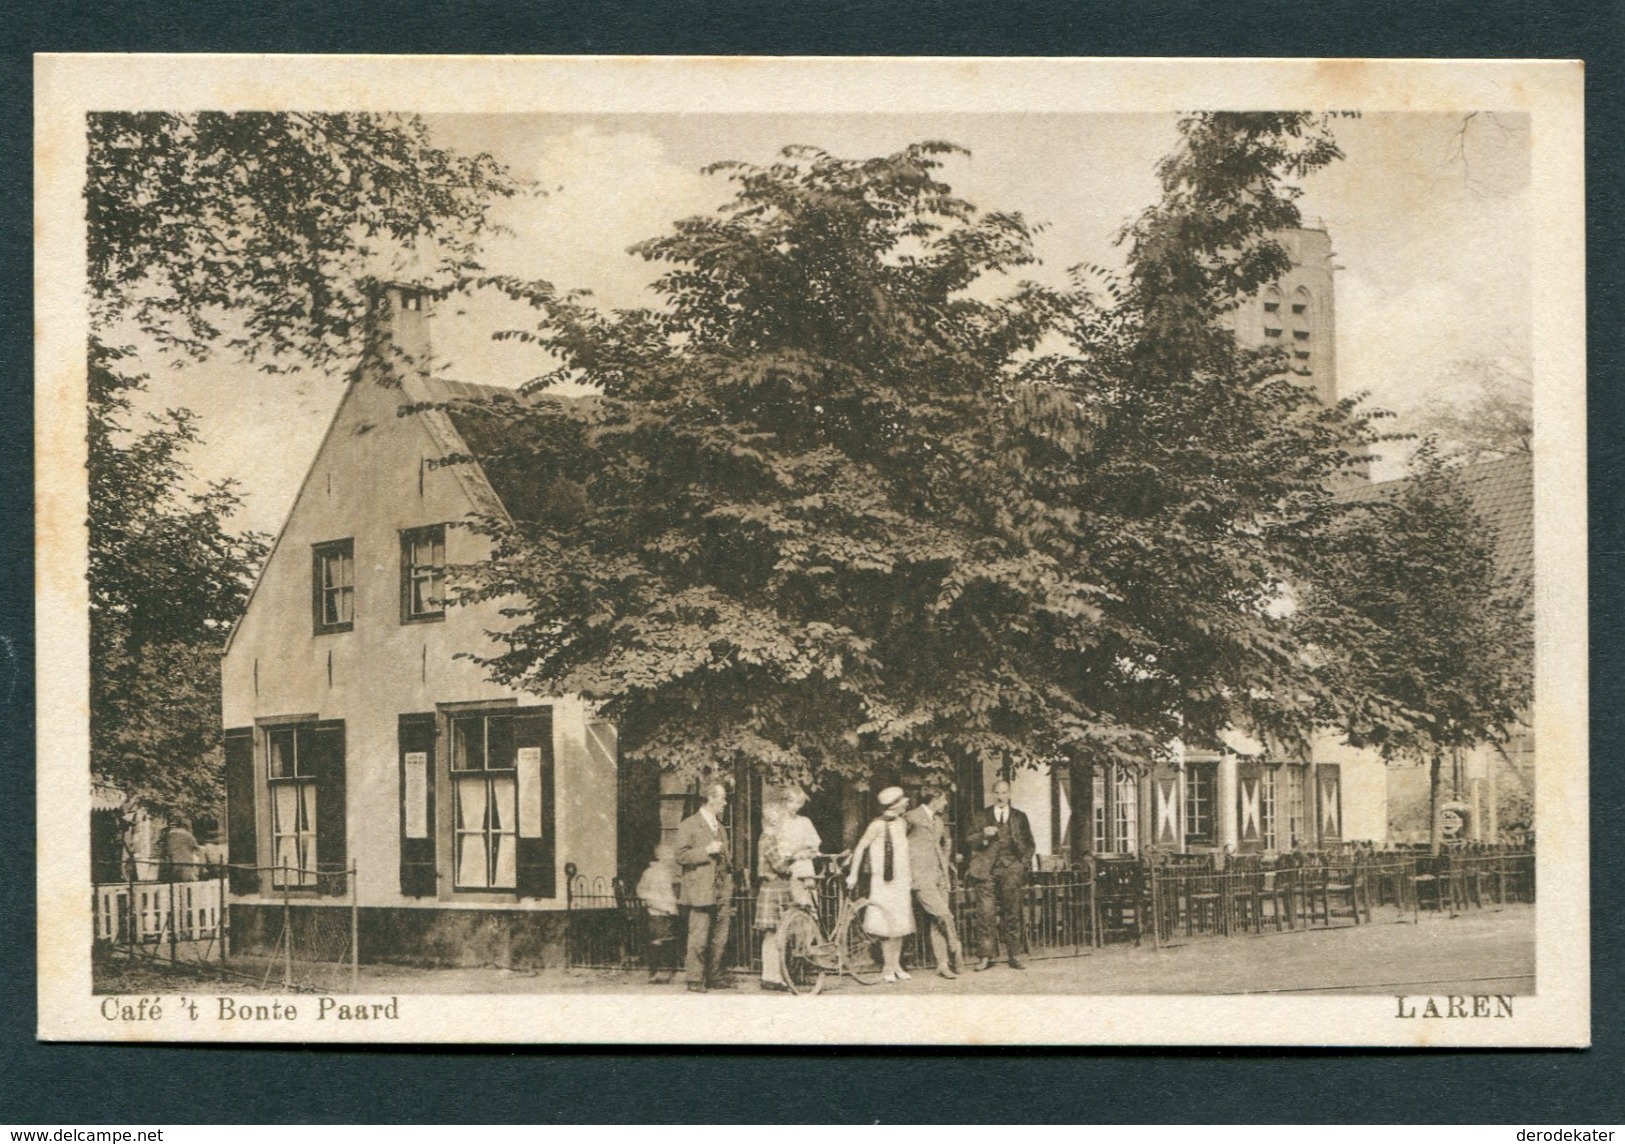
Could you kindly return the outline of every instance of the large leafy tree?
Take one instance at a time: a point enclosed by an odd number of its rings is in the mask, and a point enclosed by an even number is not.
[[[1071,520],[1069,565],[1105,587],[1100,620],[1087,645],[1069,659],[1072,687],[1130,758],[1148,756],[1176,739],[1200,748],[1220,748],[1229,728],[1243,728],[1279,749],[1302,749],[1314,725],[1317,695],[1330,684],[1290,622],[1295,592],[1315,574],[1321,538],[1345,509],[1333,494],[1380,436],[1353,398],[1328,408],[1290,373],[1282,351],[1238,344],[1232,319],[1237,307],[1289,268],[1288,255],[1274,236],[1299,224],[1300,180],[1339,157],[1329,118],[1301,113],[1201,114],[1183,120],[1179,146],[1158,165],[1163,198],[1126,229],[1128,275],[1069,298],[1065,350],[1033,359],[1021,372],[1029,393],[1043,394],[1047,418],[1028,418],[1021,438],[1035,493]]]
[[[370,277],[392,273],[434,288],[451,288],[476,271],[480,243],[492,228],[491,205],[520,187],[489,154],[467,156],[435,146],[422,119],[397,114],[261,112],[116,112],[90,115],[87,174],[88,274],[93,332],[103,339],[136,330],[168,349],[198,359],[225,347],[272,369],[344,365],[365,341]]]
[[[264,553],[262,537],[230,532],[229,519],[240,503],[229,481],[194,490],[184,455],[199,440],[192,416],[178,409],[131,425],[131,400],[145,380],[131,373],[123,353],[97,347],[89,364],[89,470],[91,695],[90,720],[93,774],[151,812],[184,818],[212,810],[218,801],[220,769],[219,652],[247,594],[246,573],[257,566]]]
[[[92,770],[152,811],[183,816],[209,807],[218,797],[220,683],[218,655],[264,549],[259,537],[229,531],[239,494],[228,483],[199,488],[185,468],[185,453],[199,441],[195,421],[185,409],[142,421],[132,412],[146,386],[135,360],[201,360],[221,350],[273,370],[342,370],[375,345],[365,320],[374,276],[398,272],[433,286],[451,286],[478,271],[476,257],[494,202],[519,187],[488,155],[463,156],[433,146],[423,121],[410,116],[336,113],[119,113],[88,116],[87,211],[91,340],[88,349]]]
[[[1341,684],[1327,691],[1322,718],[1345,733],[1353,745],[1377,749],[1387,759],[1422,758],[1430,764],[1434,849],[1441,843],[1439,805],[1444,758],[1449,751],[1507,742],[1532,698],[1533,638],[1531,584],[1496,567],[1494,530],[1475,510],[1457,475],[1429,440],[1416,454],[1409,475],[1386,495],[1367,501],[1327,539],[1320,571],[1299,618],[1306,635],[1320,648],[1325,672]]]
[[[488,666],[497,680],[541,692],[580,691],[621,724],[625,752],[691,773],[746,757],[771,774],[805,779],[946,764],[964,754],[1002,765],[1070,758],[1143,760],[1173,737],[1210,742],[1236,721],[1278,732],[1306,730],[1316,677],[1280,606],[1337,507],[1326,486],[1356,458],[1370,431],[1345,405],[1326,410],[1288,377],[1280,356],[1238,348],[1227,312],[1287,265],[1269,232],[1298,223],[1293,182],[1337,157],[1324,123],[1307,115],[1190,117],[1179,150],[1161,166],[1164,196],[1131,230],[1128,279],[1070,293],[994,282],[1031,261],[1030,226],[1018,216],[975,210],[939,179],[943,143],[856,163],[798,147],[768,168],[723,164],[737,195],[718,215],[689,219],[636,251],[669,269],[654,282],[663,306],[609,314],[546,287],[501,283],[540,308],[539,327],[522,332],[564,363],[555,375],[599,387],[602,399],[579,405],[505,403],[482,411],[476,451],[530,490],[507,520],[488,521],[495,559],[469,572],[472,598],[506,601],[512,625]]]
[[[521,597],[505,652],[489,662],[496,678],[540,691],[576,691],[600,701],[621,726],[624,751],[692,774],[745,756],[773,775],[809,780],[902,765],[944,765],[954,751],[1022,760],[1071,700],[1048,684],[1055,649],[1044,631],[1084,613],[1091,591],[1030,534],[1040,523],[1002,438],[1009,362],[1035,346],[1057,301],[1031,285],[991,302],[973,292],[984,278],[1031,262],[1028,225],[1016,215],[978,213],[935,176],[948,145],[923,143],[887,157],[855,163],[798,147],[773,166],[722,165],[738,194],[719,215],[689,219],[637,250],[671,269],[655,282],[664,308],[604,315],[578,299],[506,284],[540,305],[545,321],[532,336],[564,361],[564,373],[604,392],[582,417],[533,408],[513,454],[496,462],[551,483],[530,518],[494,523],[497,559],[477,573],[482,597]],[[560,483],[584,490],[581,498],[555,495]]]

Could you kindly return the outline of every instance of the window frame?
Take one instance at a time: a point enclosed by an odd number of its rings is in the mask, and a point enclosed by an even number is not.
[[[318,797],[318,777],[314,769],[300,770],[300,740],[303,734],[315,733],[315,723],[291,723],[264,728],[266,778],[269,801],[271,887],[276,890],[317,891],[319,884],[318,869],[320,838],[316,801]],[[282,877],[285,866],[278,861],[282,839],[292,837],[295,853],[303,854],[303,841],[308,837],[312,858],[308,869],[301,860],[296,881]],[[292,831],[282,829],[278,791],[290,787],[294,793],[294,827]],[[275,740],[284,735],[288,737],[292,755],[292,773],[278,774],[274,760],[278,754]]]
[[[1286,837],[1287,849],[1301,842],[1307,844],[1306,821],[1306,767],[1290,764],[1284,768],[1287,779],[1285,805]]]
[[[448,772],[451,784],[451,886],[455,893],[517,894],[518,890],[519,794],[518,753],[512,727],[508,727],[507,766],[491,767],[491,724],[514,721],[518,715],[514,707],[494,711],[467,711],[448,714]],[[484,846],[485,884],[471,885],[462,882],[465,839],[480,837]],[[464,828],[464,789],[481,776],[485,777],[482,825],[479,829]],[[461,766],[465,749],[459,735],[459,725],[477,721],[480,727],[480,767]],[[506,830],[496,821],[498,779],[511,781],[510,815]],[[513,882],[499,884],[500,846],[492,845],[506,839],[513,851]]]
[[[1130,765],[1108,762],[1094,767],[1090,776],[1090,836],[1087,840],[1089,852],[1103,858],[1139,855],[1142,842],[1142,787],[1145,776]],[[1155,825],[1152,821],[1152,834],[1154,838]]]
[[[319,543],[312,546],[312,598],[314,634],[319,635],[352,631],[354,627],[356,590],[354,542],[353,537]],[[348,618],[331,622],[326,621],[328,594],[333,592],[335,601],[348,600]],[[348,568],[348,582],[328,585],[326,581],[327,562],[335,557],[338,561],[340,569]]]
[[[1266,766],[1259,770],[1259,839],[1261,849],[1272,852],[1278,851],[1277,802],[1277,781],[1278,767]]]
[[[1113,832],[1110,853],[1133,856],[1139,853],[1140,776],[1131,768],[1122,764],[1114,764],[1112,791],[1112,814],[1109,819]]]
[[[1214,846],[1217,842],[1218,765],[1216,761],[1186,761],[1184,769],[1184,795],[1181,822],[1184,845]]]
[[[404,624],[442,622],[445,618],[446,526],[442,523],[400,530],[400,620]],[[436,586],[438,606],[432,610],[413,611],[414,588],[423,569],[428,570],[427,583]],[[428,540],[432,560],[438,547],[439,562],[425,565],[416,563],[416,546],[424,543],[427,536]]]

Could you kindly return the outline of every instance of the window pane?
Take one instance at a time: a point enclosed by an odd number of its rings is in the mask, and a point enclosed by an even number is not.
[[[490,826],[493,831],[514,832],[516,828],[516,799],[515,780],[510,777],[494,777],[490,780],[492,797],[492,815]]]
[[[290,729],[269,731],[267,738],[270,759],[269,774],[275,778],[294,776],[294,732]]]
[[[484,719],[480,717],[453,720],[453,756],[452,767],[456,770],[483,770],[485,765]]]
[[[487,736],[487,752],[486,765],[489,770],[512,770],[515,766],[514,729],[515,720],[507,717],[491,717],[486,720]]]
[[[487,784],[482,776],[459,778],[456,784],[458,808],[457,820],[459,831],[484,831],[486,822]]]
[[[1116,801],[1117,851],[1121,853],[1137,853],[1137,783],[1133,772],[1124,768],[1119,770],[1115,791]]]
[[[297,875],[293,873],[300,866],[296,836],[289,835],[277,838],[274,859],[278,877],[277,884],[285,884],[297,881]]]
[[[1092,850],[1101,851],[1106,850],[1107,834],[1107,819],[1106,786],[1104,777],[1097,773],[1092,777],[1092,801],[1094,825],[1094,835],[1092,841]]]
[[[495,850],[495,870],[491,885],[496,888],[514,888],[516,884],[516,852],[517,846],[515,837],[509,833],[492,839]]]
[[[458,839],[459,855],[457,870],[457,886],[464,888],[486,888],[488,883],[486,839],[483,834],[461,834]]]
[[[292,835],[297,831],[298,789],[297,784],[280,784],[272,787],[273,831],[279,835]]]
[[[1263,849],[1274,850],[1277,846],[1275,819],[1276,771],[1266,768],[1260,775],[1260,839]]]

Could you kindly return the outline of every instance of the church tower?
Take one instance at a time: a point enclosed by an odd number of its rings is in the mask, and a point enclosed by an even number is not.
[[[1330,238],[1324,227],[1306,227],[1277,233],[1274,237],[1285,249],[1293,264],[1287,272],[1243,305],[1237,316],[1237,337],[1243,344],[1255,346],[1279,346],[1288,353],[1288,368],[1314,390],[1322,402],[1329,405],[1338,400],[1335,342],[1334,256]]]

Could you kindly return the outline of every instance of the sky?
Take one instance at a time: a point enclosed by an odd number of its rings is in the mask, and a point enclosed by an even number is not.
[[[1018,211],[1043,227],[1034,242],[1041,261],[1023,276],[1058,285],[1081,262],[1121,268],[1117,233],[1158,196],[1154,164],[1177,140],[1175,119],[1159,114],[807,115],[676,114],[428,116],[437,142],[463,151],[489,151],[539,192],[500,204],[497,218],[513,232],[492,241],[484,255],[488,269],[590,290],[602,306],[623,307],[653,303],[646,286],[659,269],[626,251],[631,244],[665,232],[672,220],[712,210],[730,197],[726,176],[701,171],[724,159],[767,164],[788,144],[809,144],[848,159],[887,154],[919,140],[948,140],[970,153],[948,159],[940,175],[959,195],[985,210]],[[1326,226],[1336,251],[1337,371],[1342,395],[1365,392],[1371,404],[1406,415],[1429,401],[1464,401],[1463,363],[1487,361],[1525,378],[1531,374],[1529,128],[1520,116],[1385,113],[1338,121],[1333,129],[1346,158],[1307,179],[1301,204],[1306,220]],[[198,479],[235,478],[246,502],[237,526],[274,533],[284,519],[342,393],[343,377],[309,373],[274,377],[220,357],[203,364],[147,362],[152,407],[184,406],[196,412],[204,443],[190,455]],[[440,373],[463,380],[517,386],[548,368],[532,347],[490,340],[492,332],[533,324],[522,305],[474,297],[444,302],[435,310],[432,336]],[[1375,470],[1378,477],[1398,474],[1398,453]]]

